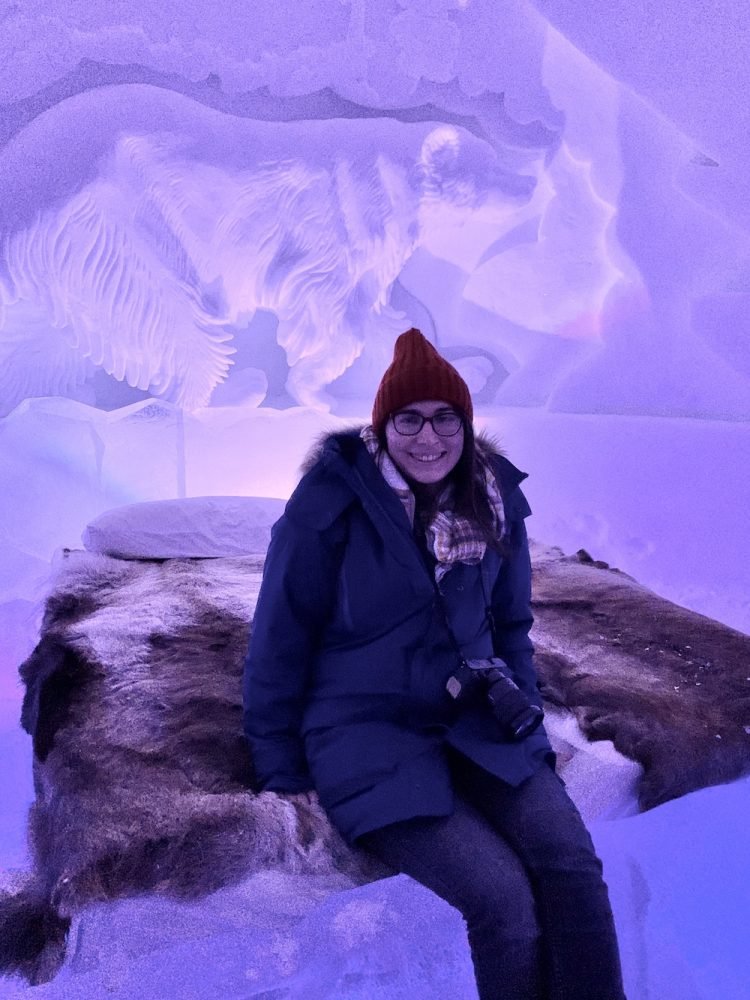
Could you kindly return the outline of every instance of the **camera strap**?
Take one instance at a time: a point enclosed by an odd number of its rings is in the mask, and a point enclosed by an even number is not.
[[[486,564],[484,557],[480,564],[480,576],[483,596],[485,607],[485,614],[490,630],[493,646],[493,650],[497,648],[498,641],[497,624],[496,619],[491,604],[492,583],[489,579],[489,568]]]

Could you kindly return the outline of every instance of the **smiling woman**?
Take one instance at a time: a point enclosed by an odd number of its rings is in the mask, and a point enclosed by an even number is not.
[[[524,519],[531,511],[518,486],[525,476],[472,432],[473,405],[466,382],[417,329],[410,329],[397,338],[393,360],[377,388],[370,427],[330,437],[298,486],[272,533],[245,666],[245,724],[259,789],[294,796],[315,794],[342,836],[430,888],[460,910],[466,920],[480,1000],[623,1000],[617,943],[601,865],[578,812],[554,773],[554,756],[544,730],[530,639],[530,561]]]

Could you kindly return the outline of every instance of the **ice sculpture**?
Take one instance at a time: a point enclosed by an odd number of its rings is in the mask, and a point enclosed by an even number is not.
[[[368,397],[398,329],[413,321],[423,326],[473,379],[482,402],[550,406],[554,409],[740,417],[750,415],[750,382],[743,348],[747,299],[742,277],[750,256],[749,238],[724,199],[737,174],[712,185],[705,177],[718,163],[695,146],[722,147],[691,72],[689,93],[697,111],[677,110],[655,62],[645,65],[620,38],[643,40],[642,24],[589,18],[576,3],[564,12],[517,0],[501,6],[485,0],[400,0],[393,8],[361,0],[317,0],[302,12],[288,4],[262,5],[249,23],[245,6],[227,1],[218,19],[198,5],[190,16],[131,5],[126,15],[94,3],[90,17],[51,9],[42,20],[13,8],[5,18],[6,70],[0,73],[0,94],[31,93],[51,71],[33,62],[34,48],[63,37],[52,62],[65,82],[4,108],[0,160],[0,413],[32,395],[63,394],[110,407],[117,398],[104,375],[184,406],[300,403],[324,408]],[[651,106],[581,51],[601,57],[610,42],[614,72],[647,90]],[[261,343],[258,315],[271,317],[274,341]],[[673,3],[664,15],[677,26],[680,4]],[[709,20],[705,30],[726,40],[726,31]],[[680,127],[653,110],[663,106]],[[205,69],[205,85],[189,83]]]
[[[0,392],[7,410],[27,395],[60,393],[94,367],[191,408],[205,404],[229,368],[231,330],[259,308],[274,310],[279,320],[278,337],[291,369],[290,390],[299,402],[313,403],[319,390],[348,367],[371,335],[388,320],[387,292],[414,248],[419,203],[446,182],[460,142],[454,129],[441,134],[423,128],[329,124],[279,127],[229,119],[172,94],[141,87],[80,96],[49,113],[66,135],[73,131],[87,141],[96,127],[96,145],[87,161],[76,165],[90,180],[77,192],[73,176],[62,202],[43,190],[35,216],[10,225],[5,241],[5,372]],[[6,154],[6,175],[21,174],[5,191],[9,199],[29,184],[28,163],[61,158],[65,153],[49,144],[50,124],[42,116]],[[150,135],[137,134],[143,120],[148,118]],[[403,318],[392,316],[394,334]],[[25,337],[25,351],[16,347],[20,335]],[[464,187],[461,198],[478,198]],[[33,378],[29,373],[29,358],[34,355]]]
[[[20,134],[5,152],[4,329],[0,393],[6,412],[27,395],[65,394],[99,367],[119,380],[193,409],[206,404],[229,370],[233,347],[258,309],[271,311],[279,320],[276,336],[289,364],[288,391],[299,404],[319,404],[324,390],[366,350],[373,381],[386,362],[393,337],[410,318],[389,304],[394,284],[417,248],[474,275],[464,294],[513,323],[551,332],[593,314],[616,273],[598,243],[612,213],[582,202],[576,164],[560,156],[556,169],[573,193],[562,200],[549,183],[539,184],[541,151],[504,149],[502,159],[488,143],[453,125],[406,124],[383,118],[369,122],[334,121],[283,125],[232,119],[171,93],[144,85],[80,94],[46,113]],[[568,261],[582,249],[594,257],[594,271],[578,281]],[[49,142],[51,131],[79,136],[84,150],[72,157],[63,142]],[[583,208],[573,227],[554,227],[555,213]],[[516,291],[498,302],[488,287],[507,287],[515,275]],[[53,188],[43,173],[63,164],[67,172]]]

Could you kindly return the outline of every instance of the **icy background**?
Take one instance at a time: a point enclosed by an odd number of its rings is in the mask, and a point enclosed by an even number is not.
[[[33,645],[54,550],[80,544],[81,530],[100,511],[139,500],[211,494],[288,496],[303,457],[317,433],[365,419],[396,334],[414,323],[462,370],[477,400],[478,424],[498,436],[513,461],[530,473],[531,534],[570,552],[582,546],[672,599],[750,633],[750,348],[750,65],[750,15],[742,3],[626,0],[604,4],[510,0],[230,0],[193,2],[0,0],[0,720],[6,789],[0,829],[4,867],[22,863],[22,811],[31,792],[26,740],[18,734],[17,666]],[[663,931],[659,953],[630,965],[635,1000],[742,998],[750,992],[732,951],[728,914],[750,909],[723,871],[703,899],[672,878],[674,864],[696,864],[720,794],[728,817],[747,808],[747,785],[699,793],[648,815],[601,825],[597,841],[622,885],[651,885],[633,926],[643,929],[646,911]],[[696,832],[677,859],[666,842],[672,816]],[[739,831],[733,843],[701,855],[700,872],[716,872],[715,859],[740,854]],[[429,909],[449,941],[450,912]],[[382,886],[362,891],[367,906],[381,906]],[[396,996],[398,974],[383,981],[383,996]],[[658,917],[662,874],[666,925]],[[627,866],[639,851],[639,877]]]

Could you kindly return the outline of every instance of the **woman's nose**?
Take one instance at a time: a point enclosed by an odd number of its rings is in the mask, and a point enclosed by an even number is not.
[[[418,441],[426,443],[432,443],[438,440],[438,436],[436,433],[432,424],[429,420],[425,420],[421,429],[418,435]]]

